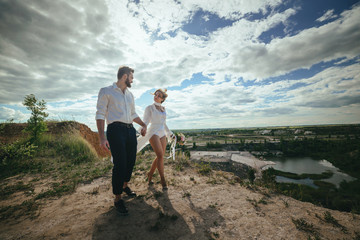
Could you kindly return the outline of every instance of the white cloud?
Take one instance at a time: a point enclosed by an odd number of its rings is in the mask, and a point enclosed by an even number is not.
[[[321,22],[323,22],[337,17],[336,13],[335,15],[334,13],[334,9],[330,9],[332,10],[329,10],[323,15],[316,20],[316,21]]]
[[[270,77],[278,76],[300,68],[308,68],[317,63],[324,61],[328,61],[344,57],[348,59],[354,58],[360,54],[360,47],[359,43],[360,35],[360,25],[356,23],[360,22],[360,5],[354,9],[343,13],[341,18],[318,28],[312,28],[304,30],[297,35],[280,39],[275,39],[268,44],[258,43],[250,43],[233,50],[234,54],[230,55],[232,61],[226,61],[225,69],[232,69],[234,74],[242,76],[247,76],[248,79],[264,79]]]
[[[70,101],[53,103],[49,103],[47,109],[48,114],[49,112],[49,119],[60,120],[75,120],[83,123],[85,119],[89,123],[93,124],[95,127],[95,120],[96,106],[97,98],[89,98],[87,99],[78,99],[74,101]]]
[[[234,19],[238,19],[248,13],[267,13],[268,9],[271,9],[281,4],[282,0],[251,0],[253,1],[239,0],[226,1],[218,0],[213,1],[193,0],[184,0],[186,1],[181,1],[184,7],[188,9],[193,9],[200,8],[206,11],[212,12],[217,14],[220,18]]]
[[[241,20],[233,26],[217,31],[210,35],[210,40],[207,38],[187,34],[180,29],[181,25],[196,11],[201,8],[201,9],[215,13],[222,17],[230,18],[232,14],[225,14],[225,12],[240,12],[242,15],[251,12],[266,12],[267,7],[274,7],[280,3],[280,1],[255,1],[250,3],[242,1],[210,1],[205,3],[202,1],[183,1],[179,4],[175,2],[159,1],[151,1],[138,4],[132,3],[130,9],[130,13],[125,11],[118,2],[110,7],[110,11],[115,11],[115,9],[120,9],[122,18],[112,23],[129,34],[126,44],[131,45],[132,53],[127,55],[129,62],[134,62],[136,70],[135,77],[139,82],[134,90],[137,96],[156,84],[160,87],[167,86],[175,86],[180,84],[183,80],[191,78],[192,74],[197,72],[214,73],[225,72],[221,75],[229,74],[229,70],[228,65],[232,58],[225,58],[235,49],[239,49],[239,45],[251,41],[265,31],[294,14],[294,10],[290,9],[283,13],[275,14],[271,14],[268,20],[261,22],[250,22],[244,19]],[[148,25],[148,17],[157,23],[147,27],[149,31],[160,33],[177,30],[177,36],[153,42],[143,36],[146,32],[137,26]],[[131,15],[136,13],[136,19]],[[134,21],[138,23],[133,27]],[[166,13],[162,14],[164,9]]]
[[[140,21],[140,25],[145,27],[147,31],[151,33],[155,33],[159,36],[164,33],[168,32],[175,31],[183,24],[181,23],[190,19],[191,15],[192,6],[190,6],[190,9],[185,7],[181,4],[174,1],[142,1],[138,4],[134,3],[134,2],[129,4],[129,13],[133,16]]]
[[[108,30],[108,16],[106,6],[96,1],[80,1],[69,3],[65,1],[50,2],[46,1],[25,2],[15,1],[0,2],[0,8],[8,11],[2,11],[3,19],[0,24],[1,29],[0,46],[0,58],[5,61],[0,61],[3,93],[0,98],[0,103],[11,103],[20,102],[24,96],[30,93],[34,93],[38,96],[47,100],[56,100],[88,95],[90,91],[94,93],[93,87],[102,85],[99,80],[109,78],[110,69],[117,65],[118,59],[122,57],[122,52],[113,46],[122,42],[113,37]],[[103,62],[105,58],[114,65],[110,65]],[[107,42],[103,41],[105,35]]]
[[[4,122],[7,121],[13,120],[16,122],[21,122],[26,120],[29,118],[29,114],[23,114],[21,111],[12,109],[13,108],[1,107],[0,108],[0,120]]]
[[[241,86],[235,87],[233,81],[212,84],[212,83],[190,86],[181,90],[169,91],[169,96],[165,104],[169,110],[178,114],[176,118],[171,118],[172,112],[167,120],[172,128],[201,128],[201,126],[222,127],[257,126],[278,125],[315,124],[341,122],[356,123],[360,113],[360,79],[359,64],[345,67],[335,67],[329,68],[307,79],[280,81],[273,83],[252,86],[246,88]],[[291,87],[296,83],[302,83],[302,86],[291,90]]]
[[[357,64],[346,67],[335,67],[329,68],[317,74],[309,79],[302,81],[310,84],[303,88],[288,92],[295,97],[291,102],[296,106],[305,106],[315,108],[336,108],[354,105],[360,106],[360,74],[359,70],[360,64]]]

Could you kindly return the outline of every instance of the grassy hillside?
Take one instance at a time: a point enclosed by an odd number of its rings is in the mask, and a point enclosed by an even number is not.
[[[13,124],[9,124],[1,129],[3,138],[10,131],[9,138],[0,143],[0,180],[12,177],[17,180],[15,185],[7,186],[2,184],[0,188],[0,193],[1,199],[6,199],[11,195],[17,192],[27,192],[29,197],[27,200],[19,204],[0,208],[0,216],[2,219],[10,215],[20,215],[26,212],[30,214],[37,209],[39,199],[47,198],[72,193],[80,183],[90,182],[94,179],[100,177],[109,172],[112,167],[111,161],[102,159],[102,152],[98,153],[93,145],[97,143],[86,140],[84,136],[91,140],[92,132],[81,124],[73,122],[64,122],[60,123],[51,123],[48,132],[39,138],[39,140],[31,144],[28,141],[27,137],[21,130],[25,125]],[[47,187],[38,192],[34,191],[36,183],[46,180]],[[31,183],[24,184],[21,179],[30,174],[34,177]]]
[[[25,214],[34,218],[43,199],[49,199],[73,193],[80,184],[89,183],[95,179],[104,176],[111,175],[112,165],[109,154],[103,151],[99,147],[98,134],[93,132],[85,125],[75,122],[50,122],[48,125],[48,132],[40,137],[37,141],[31,144],[28,140],[28,136],[22,131],[27,124],[19,124],[9,123],[3,124],[0,128],[2,135],[0,146],[0,181],[7,184],[1,184],[0,189],[0,200],[10,200],[13,195],[23,193],[27,196],[25,200],[15,204],[11,203],[5,206],[0,206],[0,220],[10,217],[18,217]],[[134,171],[141,171],[144,176],[150,168],[154,155],[142,151],[139,155],[135,166]],[[179,154],[176,162],[169,160],[168,163],[173,165],[174,169],[181,171],[188,163],[189,158]],[[132,177],[136,179],[136,174]],[[30,181],[24,181],[30,178]]]

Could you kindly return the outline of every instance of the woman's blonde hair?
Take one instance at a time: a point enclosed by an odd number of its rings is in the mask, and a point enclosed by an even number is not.
[[[166,94],[167,90],[168,89],[162,89],[161,88],[157,89],[154,93],[151,94],[155,95],[156,92],[161,92],[163,101],[162,102],[166,101],[165,100],[168,96],[167,92]]]

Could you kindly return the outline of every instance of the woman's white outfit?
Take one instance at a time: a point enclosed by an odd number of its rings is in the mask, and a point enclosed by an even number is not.
[[[149,140],[154,134],[159,136],[160,138],[164,136],[166,136],[170,141],[170,136],[173,134],[169,129],[166,124],[166,111],[162,112],[156,108],[156,105],[161,106],[161,104],[154,102],[153,104],[146,107],[144,114],[143,121],[147,126],[150,124],[150,127],[147,128],[147,132],[145,136],[142,136],[138,137],[138,139],[137,152],[141,151],[148,143],[149,145]],[[139,132],[141,129],[140,127]]]

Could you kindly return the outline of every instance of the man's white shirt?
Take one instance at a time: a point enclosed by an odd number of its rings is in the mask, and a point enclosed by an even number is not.
[[[96,119],[106,120],[107,124],[111,124],[113,122],[117,121],[129,124],[133,122],[133,119],[137,118],[138,116],[135,111],[135,105],[134,98],[131,92],[126,88],[124,94],[122,91],[114,82],[113,85],[107,87],[101,88],[99,92],[97,106]]]

